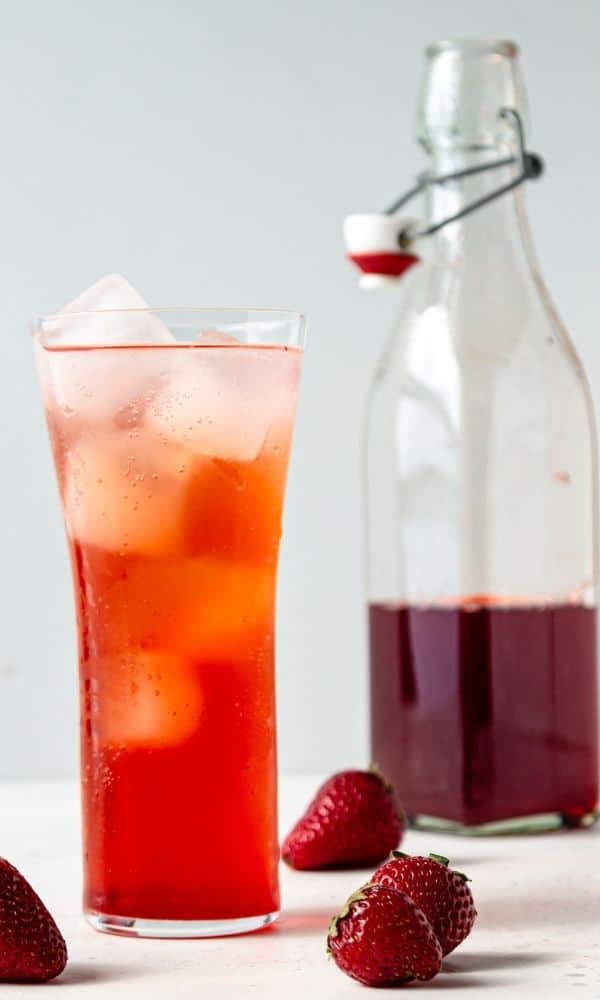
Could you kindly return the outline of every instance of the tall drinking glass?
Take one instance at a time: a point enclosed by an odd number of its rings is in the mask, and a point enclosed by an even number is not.
[[[145,936],[205,936],[243,932],[271,923],[279,910],[274,677],[274,609],[283,499],[302,358],[304,319],[295,312],[200,310],[112,310],[47,317],[36,324],[35,346],[71,555],[79,638],[85,914],[96,929]]]

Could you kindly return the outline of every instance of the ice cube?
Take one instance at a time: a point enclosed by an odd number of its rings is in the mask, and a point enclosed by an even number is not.
[[[279,394],[273,408],[269,429],[264,444],[264,451],[266,455],[277,456],[284,462],[287,470],[287,463],[293,430],[301,371],[303,352],[294,348],[279,352],[276,356],[276,362],[279,367],[278,381],[279,385]]]
[[[181,519],[186,490],[187,454],[175,446],[163,444],[142,434],[116,431],[90,440],[81,440],[67,453],[63,497],[68,531],[74,539],[106,549],[127,554],[159,555],[177,550],[182,534]]]
[[[54,345],[73,346],[77,345],[154,344],[173,344],[177,342],[165,324],[152,312],[134,310],[147,310],[147,305],[137,291],[121,275],[111,274],[103,278],[61,309],[57,315],[43,322],[42,341]],[[119,310],[118,315],[112,312],[102,315],[106,310]]]
[[[140,345],[175,345],[176,341],[161,320],[150,312],[127,312],[144,307],[144,301],[126,280],[118,275],[109,275],[101,280],[68,305],[56,316],[44,321],[37,349],[37,357],[46,405],[69,419],[72,424],[116,421],[121,427],[125,422],[133,426],[156,390],[175,353],[170,351],[140,351]],[[55,350],[64,347],[95,346],[101,346],[104,350]],[[126,310],[117,314],[104,310],[115,309]],[[100,310],[82,314],[81,310]],[[124,350],[128,344],[133,350]]]
[[[99,351],[45,351],[40,348],[39,358],[40,374],[47,408],[56,414],[56,418],[69,424],[70,437],[81,431],[94,432],[105,430],[114,425],[131,428],[140,424],[145,410],[167,377],[171,362],[171,352],[110,349]]]
[[[208,346],[239,346],[241,342],[234,335],[217,330],[203,330],[196,336],[196,342]]]
[[[216,347],[204,346],[188,350],[171,371],[162,389],[148,407],[145,417],[148,426],[164,440],[176,441],[197,453],[231,461],[251,462],[258,457],[273,423],[292,411],[295,400],[295,386],[289,378],[288,366],[285,360],[288,352],[278,348],[240,347]]]
[[[104,745],[151,746],[175,745],[189,738],[197,730],[201,717],[203,702],[198,673],[191,664],[172,655],[140,651],[128,652],[98,661],[92,666],[91,703],[92,721]]]
[[[128,559],[123,573],[113,572],[103,574],[102,595],[98,590],[89,611],[93,648],[99,657],[112,657],[116,662],[124,650],[135,649],[178,656],[188,661],[225,663],[244,659],[273,636],[273,620],[275,573],[273,566],[250,565],[238,560],[208,556],[197,558],[165,555],[161,558]],[[94,566],[97,555],[91,552],[89,558]],[[107,565],[100,557],[99,566]]]
[[[174,654],[191,661],[229,662],[243,659],[264,642],[272,639],[275,577],[273,566],[250,565],[233,559],[204,557],[130,561],[126,577],[112,580],[110,591],[111,626],[102,640],[102,651],[116,653],[127,644],[149,650]]]
[[[273,625],[275,575],[272,567],[256,566],[208,557],[181,561],[179,582],[173,585],[180,598],[173,605],[173,625],[170,640],[172,647],[185,656],[198,660],[211,660],[215,662],[228,662],[250,657],[257,651],[273,642]]]

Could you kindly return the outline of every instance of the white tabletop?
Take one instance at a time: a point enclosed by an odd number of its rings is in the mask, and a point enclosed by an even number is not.
[[[368,995],[363,987],[344,976],[325,955],[325,933],[331,916],[366,876],[362,872],[298,873],[282,868],[283,915],[274,927],[243,937],[197,941],[142,940],[102,935],[88,927],[80,914],[79,820],[77,790],[73,782],[13,782],[0,783],[0,851],[28,877],[55,917],[69,945],[70,962],[64,974],[45,988],[71,988],[75,997],[118,998],[259,998],[263,1000],[341,1000]],[[404,848],[411,853],[436,852],[450,857],[455,867],[469,874],[480,917],[469,939],[445,961],[443,972],[431,983],[411,987],[421,998],[441,989],[469,988],[469,1000],[490,996],[528,998],[600,998],[600,830],[529,837],[470,839],[408,832]],[[281,818],[284,831],[295,820],[318,784],[317,778],[287,778],[281,782]],[[32,997],[31,987],[2,986],[2,998]]]

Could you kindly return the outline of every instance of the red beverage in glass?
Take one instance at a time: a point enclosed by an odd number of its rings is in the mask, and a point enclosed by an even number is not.
[[[302,353],[297,346],[240,343],[228,334],[208,332],[194,342],[108,346],[37,345],[49,425],[69,539],[78,617],[81,700],[81,737],[86,913],[96,928],[153,936],[197,936],[245,931],[272,921],[279,909],[274,676],[274,608],[283,499]],[[221,319],[222,327],[252,334],[252,320],[245,314]],[[255,320],[262,333],[270,320],[286,332],[291,321],[283,314],[264,313]],[[185,327],[198,325],[203,317],[192,311]],[[185,324],[182,315],[174,315],[172,326]]]
[[[370,607],[372,758],[393,783],[408,815],[418,823],[419,817],[434,817],[464,828],[522,817],[554,814],[567,825],[579,825],[591,817],[598,800],[598,741],[596,671],[596,609],[579,604],[511,606],[475,597],[456,606],[418,606],[374,604]]]

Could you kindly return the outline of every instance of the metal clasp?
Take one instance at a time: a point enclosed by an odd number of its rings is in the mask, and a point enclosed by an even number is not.
[[[526,150],[523,125],[520,115],[515,109],[506,107],[499,110],[499,116],[511,124],[514,128],[518,148],[516,156],[511,156],[443,175],[435,175],[424,173],[418,176],[415,185],[397,199],[384,211],[384,215],[391,216],[430,185],[447,183],[485,171],[496,169],[518,163],[519,171],[517,176],[508,183],[474,201],[457,212],[431,225],[419,230],[404,229],[398,235],[398,245],[404,249],[408,248],[415,239],[434,234],[445,226],[458,220],[514,189],[526,180],[539,178],[544,170],[544,162],[540,156]]]

